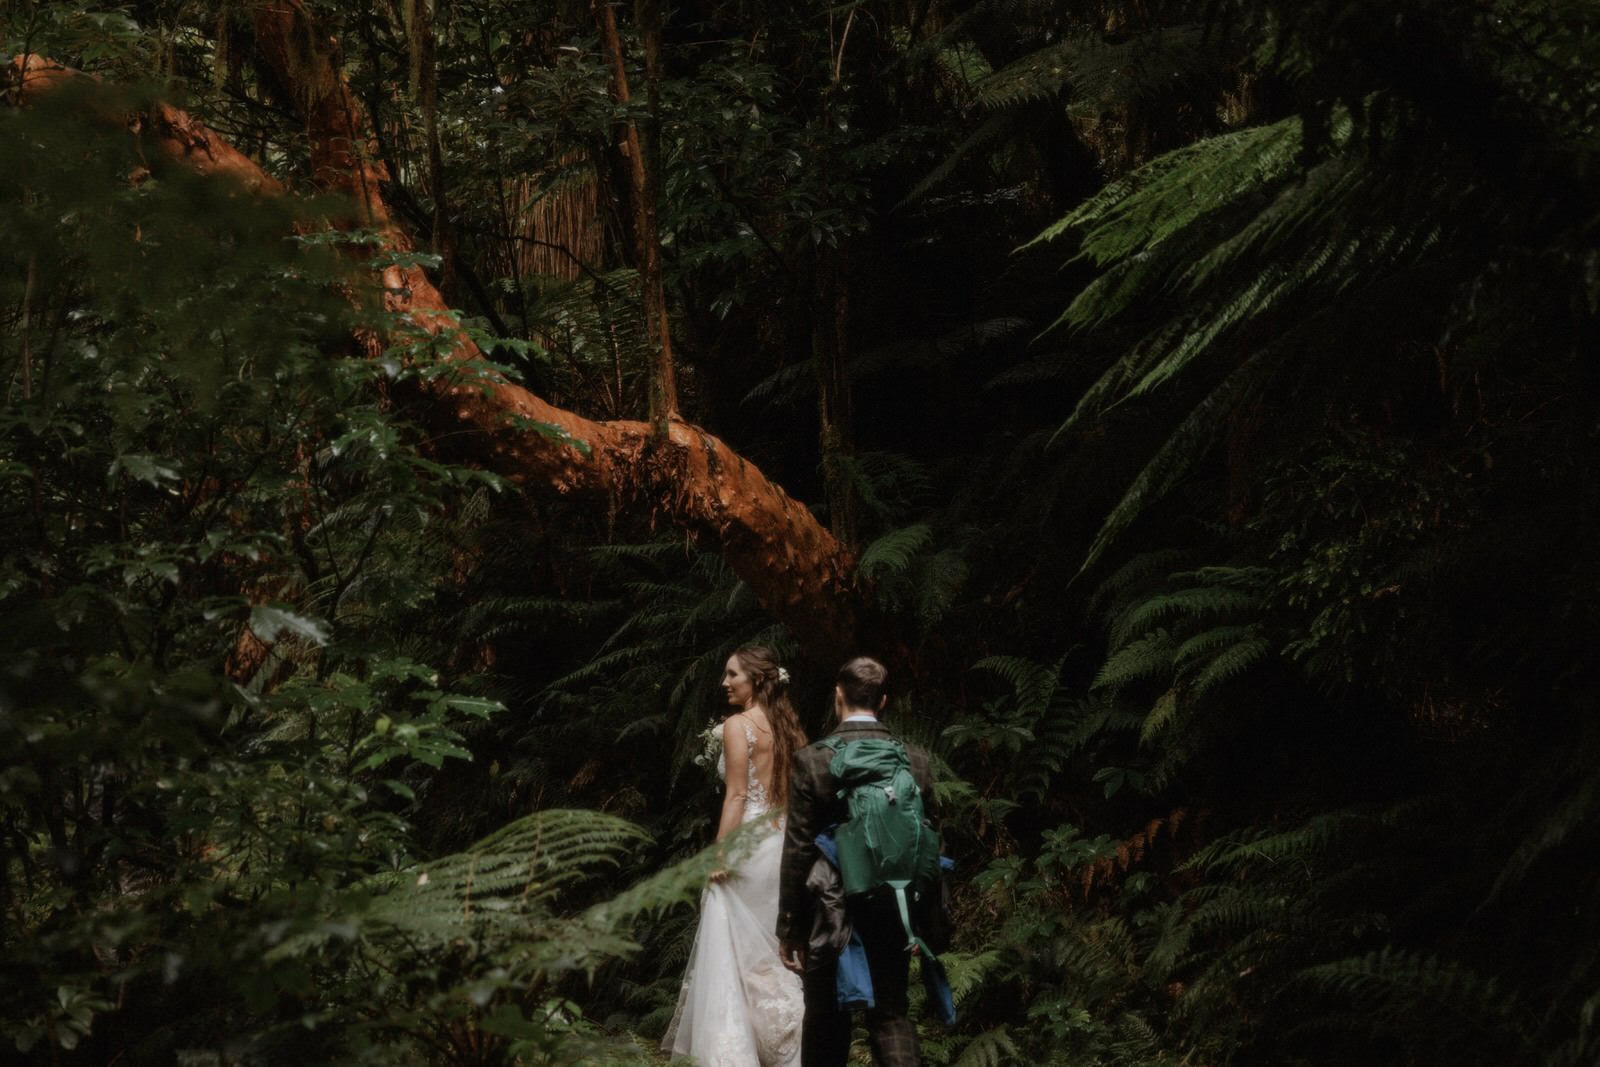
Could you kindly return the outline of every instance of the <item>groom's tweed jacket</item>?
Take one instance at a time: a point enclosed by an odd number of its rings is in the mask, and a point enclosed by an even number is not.
[[[838,783],[828,769],[835,752],[817,741],[795,752],[791,766],[785,837],[780,870],[779,905],[776,932],[779,940],[806,944],[812,929],[812,899],[806,887],[807,878],[819,853],[814,842],[817,835],[848,817],[845,801],[837,796]],[[908,746],[912,775],[922,789],[925,815],[938,829],[938,816],[927,754],[913,746]],[[831,736],[843,741],[865,738],[892,738],[892,732],[880,721],[859,721],[840,724]]]

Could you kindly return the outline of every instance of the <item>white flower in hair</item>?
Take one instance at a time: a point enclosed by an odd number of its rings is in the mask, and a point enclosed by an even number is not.
[[[790,680],[790,675],[786,668],[780,666],[777,671],[777,678],[780,683],[788,684]]]

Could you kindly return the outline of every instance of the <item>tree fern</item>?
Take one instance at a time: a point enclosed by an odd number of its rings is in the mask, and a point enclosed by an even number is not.
[[[1253,192],[1263,184],[1279,181],[1293,173],[1303,143],[1302,122],[1296,117],[1273,124],[1222,134],[1166,154],[1110,185],[1040,233],[1027,247],[1053,241],[1072,231],[1085,231],[1078,255],[1104,266],[1150,250],[1197,222]],[[1340,128],[1347,139],[1351,129],[1347,121]]]

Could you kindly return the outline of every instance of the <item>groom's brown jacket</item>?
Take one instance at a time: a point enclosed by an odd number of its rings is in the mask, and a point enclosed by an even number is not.
[[[846,802],[837,796],[838,783],[828,769],[835,753],[819,740],[797,751],[792,758],[784,844],[780,868],[778,917],[775,931],[780,941],[806,944],[812,929],[812,899],[805,883],[819,852],[814,843],[817,835],[848,818]],[[937,829],[939,824],[928,758],[924,751],[908,745],[912,774],[923,794],[924,814]],[[865,738],[893,738],[892,732],[878,720],[841,723],[831,736],[843,741]]]

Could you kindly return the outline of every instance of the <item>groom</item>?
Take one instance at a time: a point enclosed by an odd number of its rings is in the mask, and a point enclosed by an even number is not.
[[[809,951],[815,901],[806,885],[817,855],[816,836],[848,818],[844,800],[837,797],[838,785],[828,767],[835,753],[819,742],[795,752],[792,764],[784,845],[780,870],[777,933],[784,965],[802,976],[805,1010],[802,1028],[802,1067],[841,1067],[848,1057],[852,1016],[837,1006],[835,986],[837,957],[826,951]],[[893,897],[850,904],[849,917],[866,950],[875,1003],[865,1018],[875,1063],[889,1067],[911,1067],[920,1063],[915,1030],[909,1018],[907,995],[909,960],[903,926]],[[893,736],[879,718],[886,704],[886,668],[873,658],[859,657],[848,661],[837,674],[834,698],[837,726],[833,736],[842,741]],[[923,792],[925,815],[937,826],[927,754],[909,747],[912,774]]]

